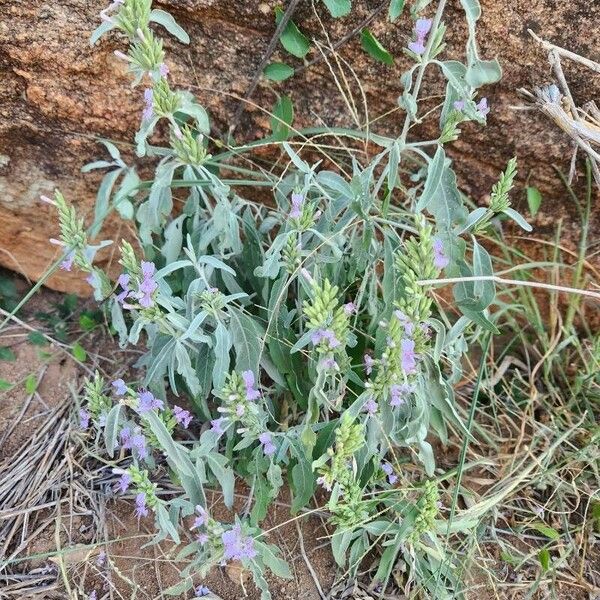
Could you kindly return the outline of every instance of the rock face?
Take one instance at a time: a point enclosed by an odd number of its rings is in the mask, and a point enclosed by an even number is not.
[[[58,186],[84,217],[91,214],[100,174],[80,174],[81,166],[104,155],[96,140],[103,137],[115,141],[128,155],[143,105],[141,88],[132,89],[126,69],[113,53],[124,41],[112,33],[92,49],[88,42],[90,32],[99,24],[98,12],[109,2],[94,0],[29,0],[3,0],[0,15],[0,264],[38,279],[57,256],[57,250],[46,241],[58,232],[51,208],[38,202],[38,197]],[[448,147],[463,187],[478,202],[483,202],[498,174],[512,155],[519,158],[519,183],[539,186],[545,198],[536,223],[538,235],[549,234],[558,218],[565,217],[565,244],[575,244],[579,227],[575,209],[553,171],[553,164],[567,172],[572,151],[567,137],[535,110],[520,110],[516,88],[548,84],[552,79],[546,55],[526,32],[529,28],[556,44],[595,60],[600,43],[600,3],[578,0],[567,3],[550,0],[516,0],[510,3],[484,0],[477,34],[483,58],[497,57],[504,69],[503,81],[484,90],[492,108],[486,129],[472,123],[464,127],[461,139]],[[162,4],[188,32],[192,41],[188,48],[169,39],[165,45],[173,82],[194,92],[211,114],[214,137],[226,132],[255,74],[273,34],[275,1],[171,0]],[[399,131],[404,116],[395,103],[402,90],[398,79],[410,60],[401,53],[410,36],[411,23],[406,12],[394,25],[387,23],[384,9],[368,26],[396,58],[393,66],[380,65],[362,51],[357,34],[340,46],[339,53],[355,72],[366,95],[370,119],[394,111],[374,123],[372,129],[389,135]],[[285,91],[294,99],[297,126],[320,124],[354,126],[348,103],[334,83],[335,63],[328,65],[314,45],[307,59],[316,62],[283,84],[272,85],[262,78],[251,101],[270,110],[278,93]],[[382,0],[357,0],[350,16],[333,21],[321,3],[300,2],[293,19],[310,36],[324,44],[328,38],[334,44],[363,23],[382,4]],[[564,63],[565,74],[578,105],[598,97],[600,76],[574,63]],[[448,27],[445,58],[462,57],[466,36],[463,13],[457,0],[450,0],[444,19]],[[268,128],[268,115],[253,105],[243,112],[234,133],[238,142],[261,137]],[[60,273],[47,283],[55,289],[88,293],[80,275]],[[116,220],[108,223],[102,238],[120,237],[125,226]],[[358,87],[350,78],[350,89],[358,104],[359,120],[365,120]],[[278,45],[273,58],[303,66]],[[597,210],[591,232],[600,232],[600,216]],[[434,78],[425,84],[425,92],[437,90]],[[516,204],[523,208],[523,193],[514,193]]]

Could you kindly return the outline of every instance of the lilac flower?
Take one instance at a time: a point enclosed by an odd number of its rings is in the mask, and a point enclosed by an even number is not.
[[[357,307],[354,302],[350,302],[343,305],[343,309],[346,315],[350,316],[352,314],[356,312],[357,308]]]
[[[328,491],[331,491],[332,487],[331,486],[325,477],[321,476],[316,479],[316,483],[321,486]]]
[[[402,350],[401,362],[403,370],[408,374],[416,372],[416,363],[415,344],[414,340],[404,338],[401,343],[401,352]]]
[[[375,401],[373,397],[370,397],[364,405],[363,407],[366,412],[370,415],[372,416],[376,413],[378,409],[378,405],[376,401]]]
[[[104,412],[100,414],[100,415],[97,422],[99,427],[104,427],[106,423],[107,414],[108,413]]]
[[[414,325],[406,314],[400,310],[397,310],[393,312],[401,323],[404,328],[406,335],[412,336],[414,329]]]
[[[434,265],[437,269],[443,269],[448,265],[450,261],[444,252],[444,247],[443,242],[439,239],[435,238],[433,241]]]
[[[150,391],[142,389],[139,393],[138,413],[142,414],[156,409],[161,410],[165,409],[164,408],[164,404],[162,400],[156,398]]]
[[[138,517],[138,521],[142,517],[148,516],[148,510],[146,504],[146,498],[144,493],[138,493],[135,500],[136,506],[134,515]]]
[[[69,251],[71,252],[67,253],[64,259],[60,264],[60,269],[66,271],[71,271],[75,257],[75,252],[73,251]]]
[[[121,445],[123,449],[132,449],[132,434],[130,426],[124,426],[121,430],[119,436],[121,441]]]
[[[140,431],[131,437],[131,447],[136,450],[137,454],[140,459],[145,459],[148,455],[147,444],[145,436]]]
[[[461,99],[454,102],[453,105],[454,109],[461,112],[464,110],[465,106],[465,100]]]
[[[193,418],[190,412],[176,405],[175,405],[173,410],[176,421],[183,426],[184,429],[187,429],[189,425]]]
[[[245,408],[243,404],[240,403],[236,405],[236,413],[237,417],[241,418],[244,414],[245,412]]]
[[[139,300],[139,304],[144,308],[149,308],[153,303],[153,294],[159,286],[153,278],[156,268],[153,262],[142,261],[141,266],[142,274],[143,278],[138,287],[138,291],[134,296]]]
[[[479,115],[483,118],[484,117],[489,113],[490,109],[488,106],[487,98],[483,97],[480,101],[476,106],[477,111]]]
[[[129,294],[130,293],[130,289],[129,285],[130,281],[130,274],[123,273],[117,278],[117,283],[121,286],[122,290],[116,297],[118,302],[122,303]]]
[[[199,585],[195,590],[195,597],[205,597],[211,594],[211,592],[209,588],[203,585]]]
[[[95,590],[88,595],[88,600],[97,600],[97,594]]]
[[[153,92],[152,88],[147,88],[144,92],[144,100],[145,106],[142,115],[142,120],[146,122],[151,120],[154,116],[153,97]]]
[[[256,551],[254,548],[254,539],[249,536],[243,536],[241,530],[240,524],[236,524],[233,528],[227,531],[222,534],[222,540],[224,547],[224,560],[234,560],[251,559],[256,556]]]
[[[212,431],[220,435],[224,434],[224,430],[222,427],[223,422],[227,419],[224,417],[219,417],[219,418],[212,420],[211,421],[211,431]]]
[[[271,456],[275,453],[276,449],[275,445],[272,442],[272,438],[270,432],[264,432],[259,435],[259,441],[263,447],[263,451],[266,456]]]
[[[79,425],[81,429],[88,429],[91,416],[91,413],[85,409],[81,408],[79,412]]]
[[[103,549],[99,554],[96,561],[96,565],[99,567],[103,567],[106,563],[107,554]]]
[[[122,474],[119,480],[117,485],[117,489],[122,493],[125,493],[128,489],[131,483],[132,479],[130,474],[126,472]]]
[[[159,67],[159,73],[161,77],[166,78],[168,75],[170,71],[168,65],[167,67],[166,63],[161,63],[161,65]]]
[[[111,384],[114,389],[114,393],[118,396],[122,396],[126,394],[127,390],[127,387],[123,379],[115,379]]]
[[[260,392],[256,389],[255,384],[255,378],[254,373],[250,370],[242,372],[242,376],[246,390],[246,400],[251,401],[257,400],[260,396]]]
[[[206,533],[201,533],[196,536],[196,540],[200,545],[204,546],[209,540],[209,535]]]
[[[336,338],[335,334],[332,330],[326,329],[319,329],[314,332],[311,337],[311,341],[315,346],[323,341],[327,341],[329,347],[333,349],[340,346],[340,341]]]
[[[408,384],[395,384],[390,387],[390,406],[395,407],[402,405],[405,401],[407,396],[414,391],[414,387]]]
[[[425,47],[426,37],[430,30],[432,25],[432,19],[418,19],[415,24],[415,31],[416,39],[408,44],[408,48],[417,55],[421,55],[425,53]]]
[[[332,370],[338,368],[338,364],[334,358],[332,357],[326,357],[322,362],[322,366],[326,369]]]
[[[392,485],[396,483],[398,479],[397,475],[394,472],[394,470],[392,466],[389,462],[385,462],[381,464],[381,467],[384,472],[388,477],[388,481],[390,485]]]
[[[195,519],[191,528],[191,530],[195,529],[207,524],[208,516],[207,512],[201,505],[197,505],[195,508],[198,515]]]
[[[291,197],[291,209],[289,214],[289,218],[294,219],[299,219],[301,216],[301,210],[304,199],[304,195],[297,193],[293,193]]]
[[[372,372],[375,361],[369,354],[365,354],[363,358],[363,362],[366,375],[370,375]]]

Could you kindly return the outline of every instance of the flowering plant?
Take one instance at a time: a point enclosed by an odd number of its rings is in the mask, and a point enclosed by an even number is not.
[[[159,540],[168,536],[179,545],[184,526],[196,536],[179,554],[193,557],[174,594],[193,588],[193,574],[234,559],[250,570],[265,599],[270,597],[263,573],[266,567],[285,578],[290,570],[274,546],[266,544],[260,525],[286,478],[293,495],[292,514],[307,506],[319,486],[327,496],[335,559],[355,574],[368,549],[379,543],[383,549],[376,579],[385,587],[399,555],[412,567],[411,577],[428,589],[433,572],[441,572],[449,591],[455,583],[439,537],[451,529],[440,510],[432,436],[446,441],[449,428],[467,433],[453,396],[469,334],[497,331],[489,308],[495,296],[490,255],[475,237],[504,214],[528,226],[510,207],[509,194],[517,165],[512,161],[492,193],[491,206],[468,211],[443,146],[459,136],[458,124],[468,120],[484,123],[489,109],[486,98],[476,99],[476,89],[499,78],[498,63],[479,59],[474,30],[480,12],[477,0],[462,0],[470,30],[466,64],[439,58],[444,50],[443,0],[432,19],[420,16],[428,1],[414,6],[415,30],[406,52],[414,62],[402,79],[404,91],[399,101],[406,118],[397,138],[391,138],[361,130],[339,133],[351,140],[366,140],[380,149],[363,163],[356,157],[336,169],[324,169],[319,161],[310,165],[278,130],[261,145],[279,143],[290,164],[280,176],[243,168],[228,159],[249,151],[249,146],[209,154],[209,116],[188,92],[172,88],[162,42],[149,25],[159,23],[185,44],[188,36],[166,12],[151,9],[151,0],[117,0],[102,14],[104,20],[92,39],[115,29],[130,42],[128,53],[118,52],[138,83],[145,82],[144,107],[136,143],[138,156],[160,157],[151,186],[144,185],[113,144],[104,142],[114,162],[93,163],[88,169],[111,167],[98,200],[94,233],[111,209],[137,226],[139,251],[126,241],[120,243],[122,273],[115,283],[92,263],[93,253],[83,226],[58,191],[56,197],[66,261],[88,272],[97,297],[105,299],[122,345],[146,343],[147,351],[137,365],[146,368],[142,382],[113,381],[111,394],[99,376],[86,385],[80,425],[98,430],[110,458],[120,448],[117,489],[134,492],[138,519],[154,513]],[[419,91],[427,68],[439,68],[447,81],[437,140],[407,141],[413,125],[419,121]],[[251,489],[252,511],[227,525],[214,520],[206,508],[205,486],[220,486],[226,506],[232,507],[235,478],[245,479]],[[151,479],[156,460],[166,460],[182,493],[164,501]],[[271,187],[276,205],[268,207],[241,197],[241,184],[222,175],[226,171],[250,177],[241,183]],[[456,281],[452,294],[460,315],[443,311],[432,291],[441,273]],[[156,147],[149,142],[159,121],[167,123],[169,145]],[[172,188],[189,190],[182,212],[173,212]],[[415,458],[423,466],[417,479],[401,466]],[[192,431],[192,444],[178,441],[181,427]],[[167,404],[167,390],[190,407]]]

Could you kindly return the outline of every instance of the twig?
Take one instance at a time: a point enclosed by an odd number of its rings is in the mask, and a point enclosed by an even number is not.
[[[309,560],[305,550],[302,531],[298,521],[295,521],[295,523],[299,538],[299,543],[301,554],[303,558],[309,572],[314,582],[318,592],[322,600],[326,598],[321,586],[317,575],[312,565]]]
[[[506,279],[496,276],[472,276],[468,277],[463,277],[420,280],[416,282],[422,286],[431,285],[457,283],[465,282],[486,281],[491,281],[503,285],[513,285],[522,286],[545,289],[555,291],[582,295],[594,298],[600,300],[600,293],[592,291],[538,282],[533,282],[520,280]]]
[[[541,44],[543,48],[550,51],[554,51],[558,54],[586,66],[600,75],[600,64],[563,48],[540,38],[537,34],[530,29],[528,29],[528,33],[539,43]]]

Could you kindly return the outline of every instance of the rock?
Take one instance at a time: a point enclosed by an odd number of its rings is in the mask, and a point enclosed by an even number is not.
[[[142,89],[132,88],[125,67],[112,53],[125,45],[116,33],[104,38],[94,49],[88,45],[89,34],[99,23],[98,13],[108,2],[69,0],[61,2],[7,0],[1,8],[6,18],[0,26],[0,66],[3,84],[0,93],[0,263],[37,280],[57,256],[57,249],[46,241],[58,232],[52,208],[37,202],[38,196],[58,186],[84,217],[90,218],[100,174],[80,174],[80,169],[86,162],[105,156],[96,141],[103,136],[116,142],[131,159],[131,144],[142,109]],[[541,188],[544,198],[535,234],[550,236],[557,219],[565,217],[565,244],[575,245],[579,229],[576,208],[567,197],[554,172],[553,164],[567,172],[571,154],[568,138],[536,111],[517,109],[522,103],[515,90],[549,83],[552,79],[546,55],[530,37],[527,28],[559,45],[593,59],[600,42],[600,30],[595,26],[600,16],[600,4],[579,0],[567,4],[553,0],[519,0],[508,4],[485,0],[477,33],[483,58],[498,57],[504,69],[503,81],[484,90],[492,108],[486,129],[472,123],[464,127],[461,139],[448,147],[463,187],[480,204],[510,157],[519,156],[519,186],[528,182]],[[237,97],[245,95],[274,31],[273,1],[174,0],[162,3],[188,32],[192,41],[187,48],[170,39],[166,42],[167,58],[175,84],[193,90],[212,115],[215,137],[227,132],[238,106]],[[396,58],[393,67],[376,63],[362,51],[357,34],[338,50],[358,76],[367,98],[370,118],[393,111],[373,124],[373,129],[389,135],[399,131],[404,116],[395,103],[401,91],[399,77],[409,60],[401,53],[409,38],[411,25],[406,12],[396,24],[388,24],[385,10],[368,26]],[[319,61],[282,84],[272,85],[262,78],[251,102],[268,110],[283,90],[293,98],[298,126],[315,125],[315,113],[323,124],[353,126],[348,105],[335,85],[328,66],[314,46],[306,59]],[[365,0],[356,3],[350,16],[332,21],[321,2],[316,4],[321,24],[308,3],[301,3],[293,19],[309,34],[325,44],[324,29],[333,44],[359,26],[381,3]],[[578,64],[565,62],[564,70],[578,105],[597,97],[599,77]],[[462,58],[466,35],[463,13],[458,1],[451,1],[445,15],[448,46],[444,58]],[[238,142],[262,136],[268,127],[268,115],[254,105],[247,106],[234,133]],[[89,293],[80,273],[58,273],[46,283],[55,289]],[[100,238],[120,238],[128,227],[114,218],[108,223]],[[273,57],[301,67],[301,62],[285,54],[279,45]],[[365,118],[357,85],[350,79],[361,121]],[[424,92],[439,93],[435,75],[425,82]],[[596,211],[591,233],[600,232],[600,211]],[[518,208],[525,207],[522,192],[512,194]],[[110,250],[101,257],[104,263],[112,262]],[[424,127],[423,134],[435,135],[435,129]]]

